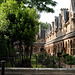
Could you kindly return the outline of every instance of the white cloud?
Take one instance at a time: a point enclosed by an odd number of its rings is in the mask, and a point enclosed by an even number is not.
[[[68,8],[69,10],[70,6],[70,0],[53,0],[56,1],[58,3],[56,7],[54,8],[55,12],[56,13],[43,13],[45,12],[41,13],[41,17],[39,21],[51,23],[53,20],[54,22],[54,17],[59,15],[61,7],[62,8]]]

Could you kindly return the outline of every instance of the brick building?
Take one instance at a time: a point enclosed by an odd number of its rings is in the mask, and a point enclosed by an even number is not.
[[[45,42],[44,46],[47,52],[52,54],[55,53],[59,52],[66,53],[73,55],[75,55],[75,0],[71,0],[70,9],[70,11],[67,10],[69,9],[62,8],[61,10],[61,14],[60,12],[59,16],[55,16],[55,19],[53,23],[52,21],[52,23],[46,31],[45,35],[45,39],[46,43]]]
[[[44,49],[45,39],[45,31],[47,30],[42,30],[41,27],[41,25],[39,25],[39,32],[40,33],[36,34],[36,42],[34,42],[33,51],[35,53],[42,51],[40,50],[43,49]]]
[[[67,53],[73,55],[75,55],[75,0],[71,0],[70,2],[71,2],[70,6],[70,10],[68,12],[68,9],[64,8],[61,9],[61,14],[60,12],[59,16],[55,16],[55,19],[53,23],[52,21],[52,23],[47,30],[41,30],[41,27],[39,27],[39,35],[38,33],[37,37],[40,36],[44,36],[46,37],[41,37],[41,38],[39,41],[38,39],[36,43],[35,44],[37,48],[38,46],[40,52],[40,48],[42,48],[42,47],[46,49],[47,52],[52,54],[55,53],[62,52],[63,53]],[[32,50],[35,50],[35,46],[34,49]]]

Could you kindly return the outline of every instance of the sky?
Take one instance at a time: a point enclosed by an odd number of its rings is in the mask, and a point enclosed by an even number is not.
[[[48,23],[52,23],[50,22],[54,21],[54,17],[59,15],[60,11],[61,13],[60,9],[62,8],[66,8],[70,9],[70,0],[53,0],[57,2],[57,4],[54,8],[55,12],[53,13],[48,13],[44,12],[40,13],[41,17],[39,20],[40,21],[46,23],[47,22]]]

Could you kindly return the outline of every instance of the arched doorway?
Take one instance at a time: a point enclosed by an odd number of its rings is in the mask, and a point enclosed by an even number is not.
[[[44,51],[44,50],[43,46],[40,50],[40,52]]]

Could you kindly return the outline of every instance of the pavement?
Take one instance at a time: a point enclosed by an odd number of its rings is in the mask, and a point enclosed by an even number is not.
[[[63,68],[75,68],[75,65],[69,65],[65,64],[64,63]]]

